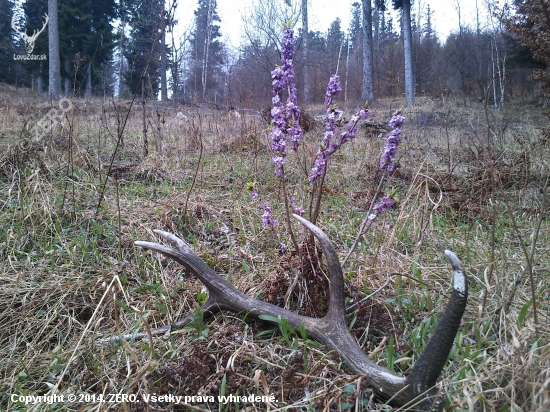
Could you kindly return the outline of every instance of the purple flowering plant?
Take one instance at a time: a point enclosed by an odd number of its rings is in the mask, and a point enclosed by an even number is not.
[[[364,109],[358,110],[356,114],[351,118],[344,131],[338,133],[337,120],[342,117],[342,111],[338,107],[335,102],[341,90],[339,75],[333,74],[330,79],[327,86],[324,103],[326,107],[325,131],[323,139],[318,150],[314,165],[309,178],[309,182],[316,185],[316,201],[311,221],[315,224],[320,212],[320,208],[323,184],[327,169],[327,165],[330,157],[335,151],[345,143],[356,137],[357,127],[359,120],[368,118],[369,112],[366,104]]]
[[[395,169],[395,157],[397,152],[397,148],[401,140],[401,128],[405,121],[405,117],[401,114],[401,110],[397,110],[392,116],[389,122],[389,125],[392,130],[386,135],[386,140],[380,163],[380,168],[384,173],[384,174],[393,172]],[[389,195],[382,196],[376,204],[372,207],[370,212],[367,217],[368,222],[372,222],[378,215],[382,214],[392,208],[396,203],[397,196],[394,189]]]
[[[309,178],[310,183],[314,183],[325,176],[327,163],[330,156],[333,153],[343,144],[355,138],[357,130],[357,124],[360,119],[366,119],[370,111],[366,108],[359,110],[350,120],[344,131],[337,135],[337,126],[336,121],[341,118],[342,112],[335,103],[335,101],[341,90],[339,76],[335,73],[330,79],[327,88],[324,103],[326,107],[325,133],[316,157],[315,163],[312,169],[312,172]]]
[[[286,216],[286,224],[294,246],[297,251],[298,247],[290,222],[290,206],[284,176],[284,167],[287,156],[287,144],[293,151],[297,151],[303,132],[299,124],[300,109],[297,103],[297,89],[294,81],[295,73],[293,63],[294,53],[294,32],[289,23],[283,27],[281,45],[281,65],[277,67],[271,72],[272,88],[272,101],[273,107],[271,111],[272,118],[271,139],[272,161],[275,167],[275,174],[281,180]],[[283,104],[283,98],[286,93],[286,100]]]
[[[405,122],[405,118],[401,115],[401,111],[397,110],[393,115],[389,123],[389,125],[392,130],[387,134],[385,143],[384,150],[380,164],[380,168],[384,171],[391,172],[395,169],[395,158],[398,146],[401,140],[401,128]]]
[[[287,150],[287,144],[290,140],[290,147],[296,152],[303,135],[303,133],[298,121],[300,114],[300,109],[297,103],[297,92],[294,80],[295,74],[293,65],[294,49],[294,30],[287,26],[283,28],[283,35],[281,45],[281,65],[277,67],[271,72],[272,86],[272,101],[273,107],[271,111],[272,119],[272,127],[270,135],[271,139],[272,159],[275,169],[275,173],[281,180],[283,173],[283,167],[286,162]],[[287,93],[286,103],[283,103],[283,95]]]
[[[303,132],[299,124],[300,109],[297,103],[297,90],[294,80],[295,75],[293,63],[294,53],[294,32],[289,23],[283,27],[281,45],[281,63],[271,72],[272,88],[272,121],[270,134],[273,166],[275,174],[281,182],[286,215],[286,225],[295,249],[298,250],[298,245],[295,239],[290,222],[290,210],[302,216],[305,212],[302,206],[297,205],[296,198],[288,196],[284,174],[284,166],[287,161],[288,146],[296,153],[303,136]],[[356,137],[358,121],[369,116],[368,105],[356,112],[342,131],[338,123],[344,113],[337,107],[336,100],[341,90],[339,75],[335,74],[330,77],[327,87],[324,102],[326,107],[325,132],[319,147],[308,182],[313,185],[310,219],[314,225],[319,215],[323,184],[330,156],[344,144]],[[387,135],[380,163],[380,167],[384,174],[374,199],[379,195],[384,178],[395,169],[395,160],[398,146],[401,140],[402,128],[405,120],[400,111],[395,111],[389,123],[391,130]],[[377,203],[372,205],[361,225],[360,232],[350,251],[350,255],[366,224],[371,224],[377,217],[395,206],[398,200],[394,190],[390,194],[381,196]],[[248,189],[251,197],[261,205],[263,225],[274,229],[278,222],[273,218],[270,206],[261,200],[253,183],[248,183]],[[281,251],[287,250],[285,245],[281,242]],[[312,211],[313,201],[316,197],[316,201]]]

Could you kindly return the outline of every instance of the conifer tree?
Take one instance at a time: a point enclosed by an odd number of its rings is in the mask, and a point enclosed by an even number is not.
[[[506,23],[509,30],[516,36],[520,43],[531,51],[532,57],[542,65],[542,69],[538,69],[533,73],[532,78],[537,81],[541,82],[545,91],[550,95],[550,74],[546,69],[550,64],[550,2],[538,0],[516,0],[515,4],[517,8],[514,16],[507,19]],[[536,66],[528,55],[523,52],[524,63],[529,66]]]
[[[221,21],[216,10],[217,5],[216,0],[199,0],[199,4],[198,8],[195,12],[195,29],[191,39],[191,47],[193,63],[189,82],[192,90],[203,99],[216,100],[216,92],[217,78],[221,71],[221,66],[224,62],[223,47],[222,43],[218,40],[221,36],[220,27],[217,23]]]
[[[124,74],[125,82],[132,94],[143,95],[149,98],[155,98],[158,92],[160,76],[160,53],[167,47],[161,47],[161,43],[164,21],[164,0],[130,0],[126,3],[128,8],[129,22],[131,29],[130,37],[126,41],[124,55],[128,62],[128,69]]]
[[[116,16],[116,5],[114,0],[61,0],[59,17],[60,35],[60,47],[62,59],[62,73],[66,81],[66,86],[76,80],[76,86],[79,90],[82,84],[86,83],[86,95],[90,96],[92,88],[101,84],[101,74],[111,60],[115,43],[115,35],[111,23]],[[66,94],[70,94],[68,90],[64,90]]]
[[[47,0],[27,0],[23,5],[24,18],[26,19],[23,29],[28,33],[33,33],[33,31],[42,27],[44,20],[44,16],[48,11],[48,5]],[[43,93],[47,78],[48,61],[38,61],[30,60],[22,63],[28,77],[24,84],[28,85],[34,90],[39,93]],[[48,28],[42,34],[37,37],[34,47],[33,54],[40,55],[48,55]]]
[[[336,69],[338,65],[339,54],[347,52],[344,47],[344,43],[345,35],[341,29],[341,21],[338,17],[332,22],[328,31],[327,38],[327,49],[331,64],[330,70],[332,74],[336,73]]]
[[[0,61],[2,62],[3,68],[0,72],[0,82],[11,84],[15,83],[16,75],[16,62],[13,57],[15,49],[14,39],[12,35],[11,20],[12,20],[14,3],[10,0],[0,0]]]
[[[353,50],[357,50],[360,46],[361,40],[361,4],[355,1],[351,6],[351,20],[349,30],[349,36],[350,40]]]

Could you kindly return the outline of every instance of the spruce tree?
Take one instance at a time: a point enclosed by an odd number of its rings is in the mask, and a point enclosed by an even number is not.
[[[26,19],[23,28],[27,33],[32,33],[36,30],[41,28],[43,24],[45,15],[48,11],[48,7],[47,0],[27,0],[23,5],[24,18]],[[26,80],[23,84],[30,87],[38,93],[44,92],[44,87],[48,78],[48,61],[38,61],[30,60],[23,62],[23,66],[27,74]],[[36,38],[33,54],[38,55],[48,55],[48,28]]]
[[[331,24],[327,34],[327,48],[330,64],[330,73],[332,74],[336,73],[337,68],[340,55],[344,55],[347,51],[344,44],[345,36],[341,29],[341,20],[337,17]]]
[[[111,23],[116,16],[116,5],[114,0],[60,0],[60,11],[59,15],[61,63],[63,76],[66,80],[66,86],[72,86],[76,79],[77,93],[82,92],[82,85],[86,83],[86,95],[90,96],[91,88],[95,88],[102,84],[101,75],[111,60],[115,43],[115,35]],[[70,94],[70,90],[66,90],[66,94]]]
[[[529,49],[532,55],[523,50],[521,54],[523,55],[523,63],[527,66],[538,66],[535,62],[539,62],[541,68],[535,71],[531,77],[533,80],[540,81],[546,94],[550,94],[550,73],[546,70],[550,63],[550,5],[549,1],[531,0],[516,1],[516,14],[506,20],[507,27],[516,37],[520,44]]]
[[[351,20],[349,28],[349,36],[352,47],[354,51],[358,50],[361,46],[362,27],[361,26],[361,4],[355,1],[351,6]]]
[[[0,60],[4,68],[0,72],[0,82],[11,84],[15,83],[16,77],[16,62],[13,56],[15,49],[14,39],[12,35],[11,20],[12,20],[14,3],[9,0],[0,0]]]
[[[125,44],[124,55],[128,62],[128,69],[124,74],[125,81],[131,93],[139,96],[143,95],[149,98],[157,97],[160,77],[160,53],[167,48],[161,46],[162,33],[164,23],[163,0],[129,0],[127,3],[131,33]]]
[[[195,29],[191,39],[191,48],[193,61],[192,66],[188,89],[194,90],[195,97],[199,97],[202,99],[216,100],[216,91],[217,79],[221,71],[221,66],[224,62],[223,47],[222,43],[218,40],[221,36],[220,30],[220,26],[216,23],[221,21],[216,10],[217,5],[216,0],[199,0],[198,8],[195,12]]]

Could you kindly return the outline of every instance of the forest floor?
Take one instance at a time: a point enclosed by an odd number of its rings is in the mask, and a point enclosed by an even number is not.
[[[145,154],[141,103],[77,100],[59,110],[50,130],[38,139],[27,130],[53,112],[49,104],[4,97],[0,99],[0,411],[104,411],[108,410],[153,411],[186,410],[213,411],[329,411],[392,410],[375,399],[363,378],[351,373],[337,355],[296,332],[227,312],[205,321],[197,308],[206,298],[204,286],[175,262],[133,245],[136,240],[159,241],[153,229],[170,231],[185,239],[206,263],[246,294],[281,305],[297,271],[292,246],[281,252],[279,243],[292,244],[284,225],[281,187],[272,170],[268,123],[255,111],[217,111],[199,107],[146,104],[149,154]],[[396,208],[380,217],[369,229],[342,269],[352,286],[347,302],[383,288],[349,317],[351,331],[374,362],[405,375],[424,347],[452,289],[451,269],[442,252],[450,247],[463,261],[469,277],[470,296],[462,326],[438,384],[446,393],[446,410],[497,411],[549,411],[550,397],[550,210],[547,190],[550,173],[550,143],[541,131],[548,121],[541,109],[515,102],[499,113],[488,107],[418,98],[417,104],[402,111],[406,119],[397,168],[387,183],[401,198]],[[343,261],[372,202],[381,175],[378,168],[387,122],[401,101],[385,100],[377,103],[366,125],[360,125],[357,138],[333,155],[325,182],[322,212],[317,224],[328,234]],[[289,189],[307,210],[309,189],[306,177],[323,134],[322,122],[313,122],[298,153],[290,155],[286,170]],[[188,327],[160,337],[109,341],[120,335],[147,332],[195,312],[195,321]],[[218,402],[218,395],[272,396],[272,402]],[[270,204],[278,224],[274,231],[262,225],[263,202]],[[53,393],[64,395],[62,402],[25,402],[25,397]],[[287,299],[298,312],[304,289],[302,284]],[[177,406],[173,399],[145,399],[147,394],[187,396]],[[262,201],[252,200],[247,186],[252,182]],[[323,106],[306,108],[313,115],[323,115]],[[298,223],[293,223],[294,232],[303,236]],[[158,129],[162,135],[162,153],[158,144]]]

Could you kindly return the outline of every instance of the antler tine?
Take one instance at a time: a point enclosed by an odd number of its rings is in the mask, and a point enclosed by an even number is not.
[[[434,397],[434,390],[429,390],[435,385],[440,374],[446,362],[455,340],[456,334],[460,326],[461,320],[466,307],[468,294],[467,279],[461,262],[455,254],[446,249],[445,254],[450,262],[453,269],[454,282],[453,291],[445,309],[438,321],[435,331],[407,377],[407,382],[412,390],[417,394],[428,392]]]
[[[454,282],[453,286],[455,290],[456,290],[461,294],[467,294],[468,290],[467,289],[467,283],[464,269],[462,264],[458,257],[454,253],[449,250],[445,250],[445,254],[451,264],[453,271],[454,278]]]
[[[171,233],[160,230],[154,230],[154,232],[174,245],[176,248],[169,247],[155,242],[135,241],[134,244],[160,253],[175,260],[183,266],[203,282],[210,292],[210,297],[216,299],[222,295],[224,291],[223,287],[228,286],[233,287],[228,283],[221,288],[216,282],[221,279],[218,274],[214,271],[198,256],[194,252],[183,240]]]
[[[327,261],[330,276],[329,293],[330,293],[329,308],[327,315],[328,318],[333,319],[337,322],[345,322],[345,301],[344,290],[343,273],[336,249],[326,234],[314,224],[298,215],[294,214],[292,215],[316,237],[321,245]]]
[[[154,230],[152,231],[167,240],[171,243],[181,251],[185,251],[185,253],[193,253],[193,252],[189,245],[183,240],[176,236],[171,233],[165,231],[159,230]]]
[[[236,312],[248,312],[255,317],[265,314],[288,319],[290,325],[298,330],[302,324],[307,330],[315,323],[315,319],[309,318],[268,303],[250,297],[238,290],[212,269],[181,239],[170,233],[159,230],[154,230],[157,234],[172,243],[177,249],[152,242],[134,241],[135,245],[156,251],[175,260],[198,278],[207,288],[209,292],[209,297],[204,307],[216,306],[218,309]],[[316,338],[320,335],[315,333]]]

